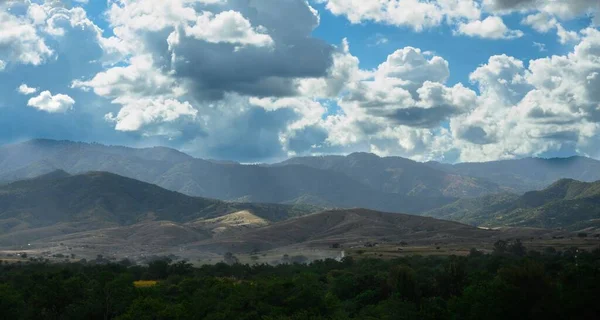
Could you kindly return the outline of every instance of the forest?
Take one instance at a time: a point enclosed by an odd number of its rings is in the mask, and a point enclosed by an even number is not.
[[[158,259],[146,265],[132,265],[127,259],[117,263],[86,262],[58,264],[37,261],[25,263],[0,263],[0,319],[11,319],[257,319],[274,320],[295,319],[579,319],[596,319],[600,312],[600,249],[588,252],[573,248],[561,252],[549,247],[543,252],[528,251],[519,243],[498,242],[493,253],[485,254],[473,249],[468,256],[433,257],[415,256],[391,260],[346,258],[341,261],[331,260],[315,261],[309,264],[249,265],[221,263],[196,267],[185,261],[174,262],[167,259]]]

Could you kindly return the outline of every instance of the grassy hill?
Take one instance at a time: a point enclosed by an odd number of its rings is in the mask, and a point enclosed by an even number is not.
[[[579,230],[597,225],[596,219],[600,219],[600,181],[591,183],[583,182],[570,179],[562,179],[543,190],[528,192],[520,196],[507,194],[501,195],[491,195],[476,199],[463,199],[454,203],[426,213],[427,216],[458,221],[477,225],[490,226],[523,226],[545,228],[565,228],[573,230]]]

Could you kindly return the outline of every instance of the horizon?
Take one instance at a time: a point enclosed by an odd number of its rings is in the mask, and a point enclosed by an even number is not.
[[[216,162],[231,162],[242,165],[266,165],[279,164],[289,160],[301,158],[326,157],[332,156],[347,157],[352,155],[363,154],[374,156],[381,159],[392,158],[399,158],[414,161],[422,164],[433,163],[437,163],[449,165],[486,163],[508,161],[524,160],[529,159],[552,160],[561,160],[577,158],[581,158],[600,161],[600,159],[596,159],[589,157],[579,155],[575,155],[558,157],[527,157],[486,161],[460,162],[451,163],[436,161],[420,161],[398,156],[381,156],[371,152],[357,151],[345,154],[324,154],[295,156],[278,160],[271,162],[241,162],[230,159],[216,159],[197,157],[190,154],[182,150],[172,147],[160,145],[140,146],[133,146],[114,144],[107,144],[95,141],[82,141],[61,139],[37,138],[33,138],[11,143],[0,144],[0,147],[29,143],[39,141],[62,143],[69,143],[95,145],[99,145],[107,147],[120,147],[134,149],[145,149],[162,148],[172,150],[189,156],[195,159]]]

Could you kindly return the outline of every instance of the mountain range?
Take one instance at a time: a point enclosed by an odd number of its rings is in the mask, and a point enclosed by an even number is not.
[[[420,214],[452,203],[461,198],[473,198],[505,192],[518,193],[544,187],[561,178],[571,178],[586,181],[600,180],[600,161],[586,158],[508,160],[488,163],[465,163],[453,165],[430,162],[422,163],[399,157],[381,157],[365,153],[356,153],[345,156],[326,156],[293,158],[280,163],[266,165],[246,165],[233,162],[223,162],[198,159],[173,149],[158,147],[140,149],[80,142],[45,140],[33,140],[0,147],[0,183],[31,178],[60,169],[74,175],[94,171],[103,171],[158,185],[164,188],[191,196],[233,201],[291,204],[309,204],[327,208],[359,207],[382,211]]]

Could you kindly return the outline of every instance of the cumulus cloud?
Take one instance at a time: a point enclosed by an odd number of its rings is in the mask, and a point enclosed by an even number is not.
[[[138,131],[143,127],[148,125],[168,123],[179,119],[183,117],[189,117],[193,119],[197,114],[197,110],[193,108],[189,102],[182,102],[172,99],[167,99],[163,98],[153,99],[146,98],[144,99],[119,99],[114,101],[123,106],[115,117],[111,112],[104,117],[108,120],[116,123],[115,129],[119,131]]]
[[[216,14],[209,12],[204,12],[196,18],[195,25],[191,26],[186,26],[185,31],[186,35],[212,43],[225,43],[245,45],[251,45],[261,47],[269,46],[273,45],[273,39],[267,34],[259,32],[265,28],[261,26],[253,27],[249,21],[238,12],[230,10]]]
[[[152,55],[146,54],[139,56],[134,56],[129,61],[129,65],[110,68],[97,74],[91,80],[75,80],[72,84],[72,88],[81,88],[85,90],[92,89],[97,95],[110,98],[117,98],[126,96],[131,97],[144,97],[170,94],[175,96],[183,94],[183,90],[171,76],[154,67]]]
[[[28,95],[33,94],[37,92],[37,88],[32,88],[28,86],[25,84],[21,84],[17,89],[18,92],[24,95]]]
[[[236,93],[254,96],[293,96],[298,94],[297,79],[323,77],[332,63],[333,47],[310,35],[319,22],[318,14],[303,0],[290,0],[278,1],[275,5],[263,2],[231,1],[163,1],[144,0],[140,1],[112,1],[108,16],[116,36],[131,45],[129,49],[133,55],[152,54],[156,68],[164,72],[169,72],[186,83],[197,100],[220,100],[228,93]]]
[[[521,0],[483,0],[484,8],[490,11],[495,12],[509,13],[516,11],[537,10],[544,13],[559,17],[561,19],[571,19],[586,14],[596,16],[600,10],[600,3],[596,0],[579,0],[557,1],[522,0]]]
[[[470,0],[443,0],[431,1],[409,0],[318,0],[318,2],[326,3],[326,8],[334,14],[346,16],[351,23],[359,23],[370,21],[397,26],[406,26],[418,31],[428,28],[440,25],[444,20],[466,19],[471,20],[479,18],[481,13],[478,2]]]
[[[599,82],[600,66],[598,58],[600,51],[600,31],[591,28],[583,31],[581,41],[569,55],[548,57],[530,61],[528,68],[520,60],[506,56],[495,56],[471,75],[471,79],[478,84],[482,93],[478,107],[469,113],[451,119],[451,128],[457,148],[461,150],[461,160],[486,160],[536,155],[546,152],[567,149],[583,154],[596,156],[599,143],[595,136],[600,128],[600,114],[598,107],[600,100]]]
[[[458,26],[457,33],[473,37],[478,37],[488,39],[510,39],[519,38],[524,35],[522,31],[509,29],[504,23],[501,17],[495,16],[490,16],[482,20],[477,20],[466,23],[460,23]]]
[[[527,16],[522,20],[522,24],[530,26],[538,32],[545,33],[556,27],[558,21],[552,16],[545,12],[538,12],[540,13],[532,14]]]
[[[559,150],[599,156],[600,112],[600,79],[598,30],[591,28],[578,32],[566,30],[564,20],[596,12],[590,1],[582,0],[560,3],[522,1],[402,0],[368,0],[356,1],[320,0],[326,9],[355,23],[375,22],[419,31],[444,25],[460,34],[489,39],[505,39],[523,36],[521,31],[508,28],[501,15],[514,12],[537,32],[556,32],[558,41],[575,47],[572,52],[526,62],[506,54],[494,56],[475,68],[467,79],[449,75],[453,61],[415,47],[399,48],[372,69],[361,68],[361,62],[345,39],[336,47],[312,36],[320,21],[319,13],[304,0],[258,1],[232,0],[109,0],[106,16],[110,30],[102,30],[89,19],[84,9],[76,6],[68,9],[38,2],[18,4],[22,10],[2,12],[10,17],[0,20],[0,24],[12,23],[24,35],[21,44],[15,42],[20,35],[0,36],[0,71],[6,63],[9,78],[24,64],[41,72],[34,85],[56,92],[69,85],[80,90],[71,96],[34,91],[27,79],[18,78],[6,86],[15,99],[0,101],[3,108],[31,93],[28,106],[49,112],[67,112],[77,102],[79,107],[68,113],[82,119],[97,119],[97,125],[113,136],[165,141],[201,156],[259,162],[294,155],[370,151],[382,155],[400,155],[418,160],[473,161],[536,155]],[[39,59],[22,58],[23,48],[37,53]],[[67,81],[47,86],[45,81],[59,77]],[[22,111],[42,117],[46,115],[19,106]],[[455,80],[470,81],[474,89]]]
[[[565,44],[571,42],[575,42],[579,40],[580,39],[578,34],[576,33],[578,32],[570,31],[566,30],[561,24],[557,24],[557,33],[559,40],[560,44]]]
[[[538,32],[545,33],[551,30],[556,28],[558,40],[561,44],[566,44],[571,42],[575,42],[579,40],[579,36],[577,32],[566,30],[555,18],[544,12],[539,13],[530,15],[523,19],[522,23],[530,26]]]
[[[32,98],[28,101],[27,105],[36,109],[50,113],[63,113],[71,109],[76,102],[71,97],[67,95],[61,94],[52,95],[50,91],[43,91],[37,96]]]
[[[16,16],[10,13],[0,4],[0,60],[3,67],[7,63],[39,65],[52,56],[53,52],[48,46],[45,41],[40,35],[32,22],[24,17]]]

